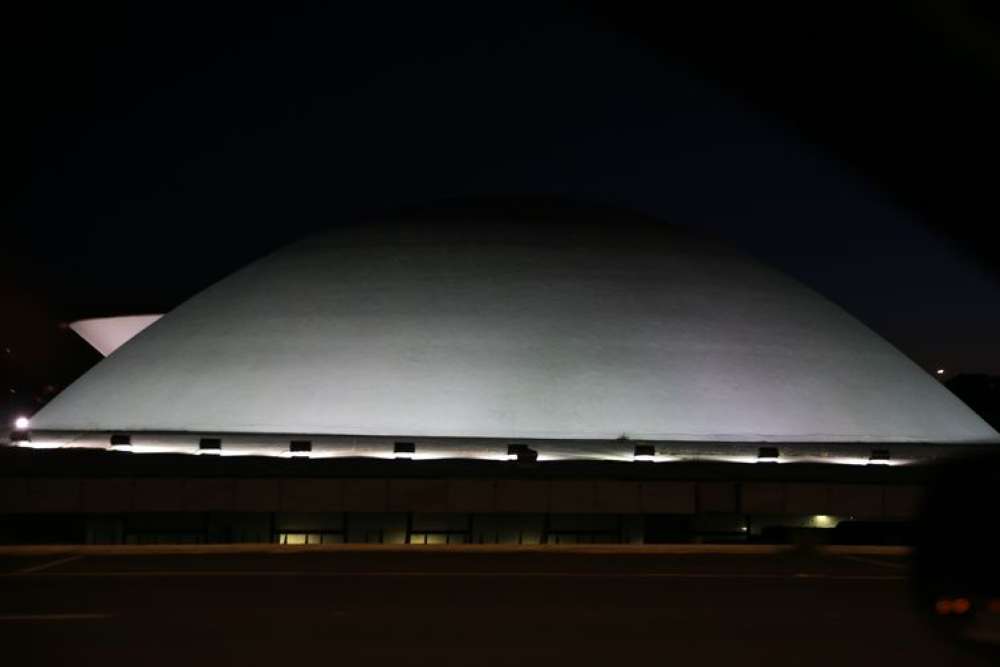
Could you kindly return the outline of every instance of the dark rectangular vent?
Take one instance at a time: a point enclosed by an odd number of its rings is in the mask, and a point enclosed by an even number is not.
[[[877,463],[888,463],[890,460],[890,451],[887,449],[875,449],[871,451],[870,462]]]
[[[312,451],[312,442],[307,440],[292,440],[290,443],[289,451],[293,453],[307,453]]]
[[[507,451],[507,459],[511,461],[515,461],[523,463],[537,462],[538,452],[524,444],[509,444]]]
[[[655,457],[655,447],[652,445],[645,444],[647,445],[635,445],[634,449],[633,458],[636,461],[653,461]]]
[[[778,447],[760,447],[758,450],[758,455],[757,457],[759,461],[776,461],[779,457],[780,453]]]
[[[202,438],[199,442],[199,450],[209,452],[220,452],[222,448],[222,441],[218,438]]]
[[[412,459],[415,455],[415,444],[411,442],[394,442],[394,456],[397,458],[408,458]]]
[[[521,453],[528,449],[526,445],[522,444],[509,444],[507,448],[507,456],[508,460],[516,460]]]

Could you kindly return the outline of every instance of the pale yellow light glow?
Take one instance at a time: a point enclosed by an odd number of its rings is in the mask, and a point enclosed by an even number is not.
[[[832,528],[836,526],[838,522],[837,517],[826,515],[814,515],[812,518],[812,526],[819,528]]]

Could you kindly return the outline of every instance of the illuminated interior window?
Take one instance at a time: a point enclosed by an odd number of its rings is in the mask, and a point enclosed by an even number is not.
[[[419,532],[411,533],[409,543],[412,544],[465,544],[469,542],[468,531],[441,531],[439,532]]]
[[[320,531],[313,532],[282,532],[278,534],[278,544],[293,545],[341,544],[345,542],[343,534],[338,532]]]
[[[836,527],[840,520],[838,517],[827,515],[813,515],[810,519],[810,526],[818,528],[832,528]]]

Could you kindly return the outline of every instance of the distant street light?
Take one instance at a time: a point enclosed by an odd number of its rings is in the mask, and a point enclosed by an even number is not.
[[[937,369],[936,372],[937,375],[942,375],[945,373],[945,369]]]
[[[30,420],[26,417],[20,416],[15,419],[14,425],[16,430],[27,430],[30,425]]]

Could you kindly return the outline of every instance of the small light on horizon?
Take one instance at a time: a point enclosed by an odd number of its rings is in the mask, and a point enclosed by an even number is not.
[[[942,375],[945,373],[945,369],[941,368],[940,368],[936,370],[936,374],[938,375]]]
[[[15,419],[14,425],[16,430],[27,430],[30,425],[30,420],[24,416],[20,416]]]

